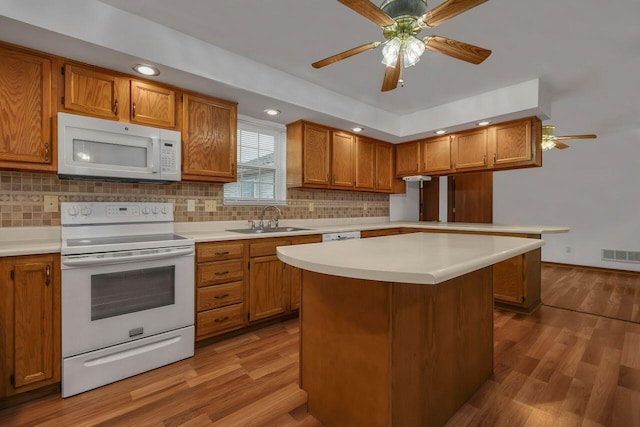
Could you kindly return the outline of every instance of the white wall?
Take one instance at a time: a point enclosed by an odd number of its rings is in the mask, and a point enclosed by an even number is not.
[[[567,141],[572,146],[564,151],[555,149],[543,153],[543,167],[494,173],[494,200],[493,213],[494,223],[507,224],[532,224],[568,226],[572,231],[564,234],[547,234],[542,237],[546,242],[542,254],[543,260],[547,261],[627,270],[640,271],[640,264],[601,261],[601,249],[612,249],[640,251],[640,127],[630,131],[600,136],[595,140]]]
[[[406,182],[406,194],[390,194],[390,221],[419,221],[420,186],[420,182]]]

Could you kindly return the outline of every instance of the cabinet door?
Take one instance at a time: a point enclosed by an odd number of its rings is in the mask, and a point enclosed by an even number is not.
[[[286,264],[282,262],[275,256],[269,256],[265,257],[252,258],[250,262],[249,308],[249,317],[250,321],[258,320],[280,314],[285,312],[288,304],[287,300],[291,274],[290,267]]]
[[[376,189],[381,191],[388,192],[393,191],[393,146],[390,144],[380,142],[376,144]]]
[[[236,140],[237,118],[236,105],[209,98],[185,94],[184,96],[182,132],[183,143],[182,180],[226,182],[234,181],[236,177]]]
[[[395,146],[396,152],[396,176],[401,177],[405,176],[416,175],[420,173],[420,142],[412,142],[410,143],[404,143]]]
[[[150,84],[135,80],[131,80],[131,94],[130,98],[131,104],[131,121],[138,124],[175,128],[176,118],[175,100],[176,96],[175,91],[167,88]]]
[[[529,162],[532,158],[532,125],[531,120],[525,120],[523,121],[511,122],[506,124],[493,126],[490,130],[492,136],[493,148],[493,163],[494,167],[506,166],[521,162]]]
[[[125,114],[121,116],[122,108],[126,108],[128,103],[128,97],[126,92],[128,81],[120,79],[114,75],[68,64],[66,63],[64,77],[64,109],[73,112],[77,112],[108,119],[118,119],[122,117],[129,119]]]
[[[346,188],[350,189],[354,187],[355,183],[354,168],[355,164],[354,153],[354,136],[344,132],[333,131],[332,134],[332,187]]]
[[[423,142],[422,152],[423,154],[423,172],[429,174],[438,174],[452,171],[451,142],[451,136],[445,136],[443,137],[433,138]]]
[[[369,139],[361,137],[356,137],[356,153],[355,157],[356,171],[356,189],[361,190],[371,190],[375,189],[376,170],[375,165],[376,143]]]
[[[49,59],[0,47],[0,117],[0,167],[20,168],[22,162],[26,163],[25,167],[29,169],[50,170],[54,167],[51,163],[53,155],[51,135],[52,108],[51,103],[51,63]]]
[[[330,159],[330,131],[324,128],[306,124],[304,125],[303,168],[303,184],[328,185],[330,181],[329,177]]]
[[[493,267],[494,299],[522,304],[524,300],[525,273],[524,269],[526,253],[518,256],[511,258],[494,265]]]
[[[457,171],[467,169],[471,170],[478,169],[482,169],[487,167],[487,129],[481,129],[459,134],[454,137],[454,153],[455,151],[454,167]]]

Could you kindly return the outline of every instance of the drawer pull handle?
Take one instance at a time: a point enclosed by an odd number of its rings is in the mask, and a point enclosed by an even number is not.
[[[217,256],[221,256],[228,255],[229,253],[229,251],[225,251],[221,252],[215,252],[214,255]]]
[[[228,269],[227,271],[217,272],[214,273],[214,275],[219,276],[225,275],[229,273]]]
[[[226,316],[222,318],[218,318],[213,321],[216,323],[221,323],[226,321],[229,320],[229,316]]]
[[[221,299],[225,298],[229,296],[229,293],[226,293],[221,295],[217,295],[213,298],[217,299]]]

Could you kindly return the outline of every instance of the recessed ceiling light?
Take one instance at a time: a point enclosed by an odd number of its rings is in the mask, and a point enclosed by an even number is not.
[[[442,135],[446,133],[446,130],[440,130],[433,132],[438,135]]]
[[[478,126],[486,126],[490,124],[492,122],[488,120],[484,120],[486,121],[482,121],[475,124]]]
[[[265,109],[264,111],[267,115],[274,116],[279,115],[281,112],[279,110],[275,109]]]
[[[358,133],[362,132],[363,130],[364,132],[364,128],[360,127],[355,127],[351,129],[353,130],[351,131]]]
[[[148,65],[142,64],[138,64],[133,67],[133,70],[139,73],[140,74],[147,76],[156,76],[160,74],[160,71],[155,67]]]

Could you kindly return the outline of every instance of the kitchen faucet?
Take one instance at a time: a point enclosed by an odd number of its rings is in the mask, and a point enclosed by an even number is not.
[[[276,206],[272,205],[268,205],[263,208],[261,212],[260,220],[259,224],[259,228],[264,228],[264,222],[263,222],[265,211],[270,208],[275,209],[277,213],[275,220],[275,227],[277,230],[278,226],[279,218],[281,215],[281,210]]]

